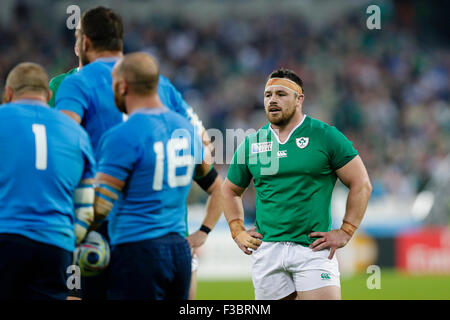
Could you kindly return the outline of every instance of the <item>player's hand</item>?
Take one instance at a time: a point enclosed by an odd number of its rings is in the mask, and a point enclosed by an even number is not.
[[[201,246],[205,243],[206,240],[208,235],[205,232],[198,230],[197,231],[193,233],[186,238],[189,244],[190,248],[195,249],[199,248]]]
[[[88,230],[87,228],[78,223],[75,223],[75,228],[76,244],[80,244],[83,241],[87,234]]]
[[[251,229],[240,232],[234,239],[234,240],[242,251],[247,255],[251,255],[252,253],[253,252],[248,249],[250,248],[256,251],[263,241],[259,240],[263,238],[263,236],[256,231],[256,227],[251,228]]]
[[[332,230],[328,232],[314,232],[308,235],[311,237],[321,237],[316,240],[309,246],[313,251],[317,251],[325,249],[330,248],[330,253],[328,258],[331,260],[332,259],[337,248],[341,248],[345,246],[352,237],[342,230],[340,229],[338,230]]]

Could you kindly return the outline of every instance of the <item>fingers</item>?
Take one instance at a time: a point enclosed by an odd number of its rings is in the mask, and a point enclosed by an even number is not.
[[[247,248],[251,248],[251,249],[255,250],[261,245],[262,241],[254,238],[247,238],[244,244]]]
[[[308,247],[313,248],[326,241],[326,238],[322,237],[323,238],[320,238],[314,241],[314,242]]]
[[[326,232],[313,232],[309,234],[309,237],[324,237],[326,234]]]
[[[255,238],[262,239],[263,239],[263,236],[259,233],[253,230],[249,230],[248,233],[251,236]]]
[[[328,258],[329,259],[331,260],[333,257],[336,250],[335,246],[334,248],[333,246],[330,251],[330,254]]]
[[[321,244],[311,249],[314,251],[319,251],[330,247],[330,244],[326,241]]]

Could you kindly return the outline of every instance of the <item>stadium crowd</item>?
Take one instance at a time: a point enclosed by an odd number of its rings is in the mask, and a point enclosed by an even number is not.
[[[350,16],[331,23],[320,30],[314,29],[299,16],[274,16],[246,19],[228,17],[206,24],[190,19],[172,19],[161,17],[143,22],[125,20],[125,52],[144,50],[156,55],[160,61],[162,73],[171,80],[193,107],[207,128],[217,128],[225,133],[225,129],[257,129],[265,123],[262,94],[266,75],[278,67],[289,68],[300,74],[304,82],[305,96],[304,109],[305,113],[335,126],[353,141],[366,165],[374,187],[372,199],[389,194],[401,197],[408,197],[425,188],[436,167],[448,155],[450,147],[450,52],[447,45],[437,41],[424,45],[414,33],[414,29],[404,28],[388,20],[384,21],[381,31],[366,29],[364,20]],[[0,27],[0,77],[3,85],[7,72],[19,61],[33,61],[44,65],[51,76],[64,72],[78,64],[73,52],[74,36],[61,20],[61,28],[42,28],[42,21],[37,19],[32,8],[20,3],[14,9],[14,20]],[[228,166],[224,165],[221,172],[224,177]],[[249,199],[248,207],[254,202]]]

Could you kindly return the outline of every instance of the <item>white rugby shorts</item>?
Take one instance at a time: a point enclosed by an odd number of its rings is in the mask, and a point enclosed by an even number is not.
[[[259,248],[252,253],[252,278],[255,291],[255,300],[277,300],[283,298],[296,291],[302,292],[317,289],[322,287],[334,285],[340,287],[340,276],[337,259],[335,254],[331,260],[328,257],[330,253],[329,249],[314,252],[311,248],[307,247],[291,242],[262,242]]]

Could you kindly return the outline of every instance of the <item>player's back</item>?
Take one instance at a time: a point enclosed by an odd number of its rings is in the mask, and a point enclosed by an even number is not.
[[[56,94],[56,103],[55,108],[58,110],[66,110],[71,111],[79,115],[81,119],[81,125],[85,128],[89,135],[95,154],[101,137],[107,130],[123,122],[123,114],[119,112],[115,104],[112,83],[112,77],[111,73],[115,64],[119,58],[115,57],[97,59],[82,68],[77,72],[66,77],[62,82]],[[158,83],[158,95],[160,96],[162,103],[172,110],[190,119],[194,116],[193,111],[183,99],[181,95],[167,78],[160,76]],[[198,120],[195,115],[195,120]]]
[[[33,240],[57,246],[70,251],[74,249],[75,240],[74,233],[73,193],[85,173],[89,170],[93,170],[94,163],[92,152],[86,132],[68,117],[61,113],[51,109],[45,104],[31,100],[22,100],[17,102],[6,104],[0,108],[0,158],[2,165],[0,172],[0,233],[10,233],[23,235]]]
[[[121,243],[138,241],[155,238],[174,232],[184,236],[186,225],[185,217],[187,196],[192,182],[195,164],[201,162],[202,144],[197,133],[188,120],[165,107],[156,109],[142,109],[132,114],[126,122],[108,131],[102,138],[98,171],[111,175],[126,182],[121,198],[117,204],[117,211],[110,221],[110,236],[112,245]]]

